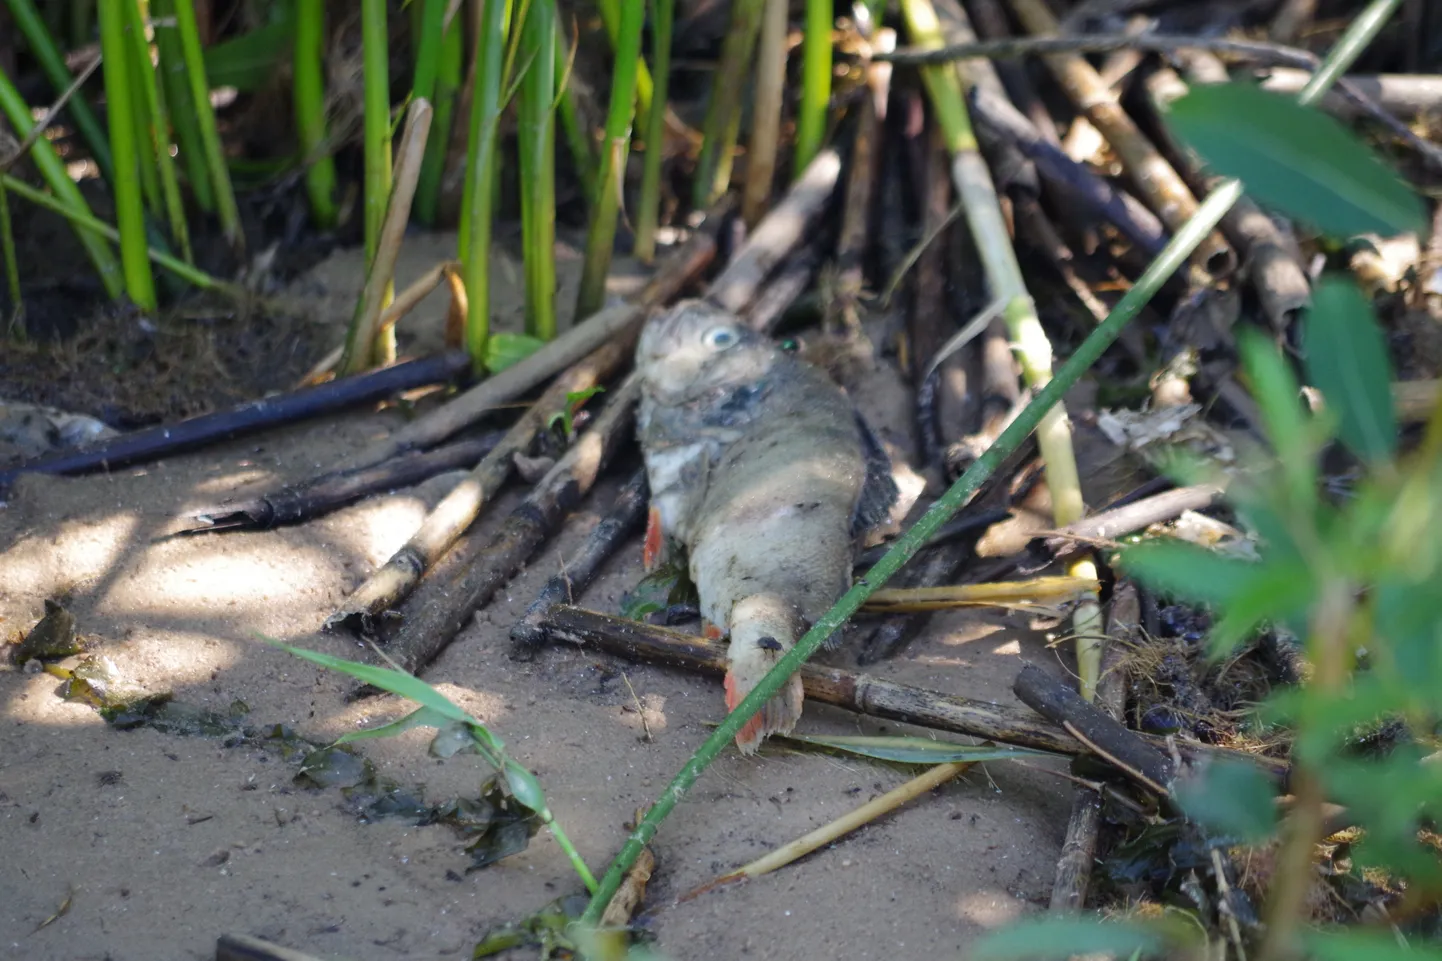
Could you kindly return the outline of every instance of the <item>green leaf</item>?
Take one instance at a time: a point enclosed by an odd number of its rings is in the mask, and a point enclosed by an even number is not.
[[[293,25],[288,12],[284,19],[206,48],[203,57],[208,84],[211,88],[232,87],[242,92],[253,92],[269,84],[278,73],[277,66],[282,60],[289,57],[292,49]]]
[[[497,373],[523,360],[544,346],[545,342],[529,335],[512,333],[495,333],[487,339],[485,367],[492,373]]]
[[[1301,935],[1308,954],[1316,961],[1442,961],[1442,949],[1424,946],[1401,944],[1391,930],[1374,932],[1347,930],[1343,931],[1307,931]]]
[[[1275,787],[1256,766],[1240,761],[1223,760],[1212,764],[1198,777],[1180,781],[1176,787],[1177,800],[1188,816],[1211,831],[1249,843],[1258,842],[1270,836],[1276,827]]]
[[[1318,110],[1300,105],[1294,99],[1245,83],[1198,85],[1171,106],[1168,122],[1174,132],[1220,174],[1240,179],[1254,198],[1339,239],[1366,232],[1388,236],[1425,230],[1425,213],[1417,195],[1393,170],[1338,121]]]
[[[970,763],[997,760],[1055,756],[1046,752],[1025,748],[964,745],[918,737],[896,736],[838,736],[834,737],[790,735],[786,739],[811,745],[839,750],[879,760],[913,764]]]
[[[1312,569],[1296,557],[1271,558],[1270,554],[1264,562],[1252,565],[1252,578],[1228,601],[1209,633],[1209,657],[1218,659],[1230,653],[1264,622],[1271,620],[1282,620],[1291,628],[1315,597],[1315,579]]]
[[[368,739],[395,736],[417,727],[426,726],[438,728],[444,728],[457,723],[428,707],[422,707],[393,722],[378,727],[349,732],[342,735],[332,742],[332,746]]]
[[[508,786],[515,799],[530,810],[544,815],[547,809],[546,801],[543,789],[534,774],[513,760],[507,759],[503,771]]]
[[[1168,941],[1157,927],[1125,922],[1107,922],[1076,917],[1048,917],[1019,922],[984,936],[974,943],[967,957],[969,961],[1010,961],[1014,959],[1057,959],[1063,961],[1077,955],[1100,954],[1128,955],[1138,953],[1145,955],[1160,954]]]
[[[1308,379],[1323,393],[1327,406],[1336,412],[1339,437],[1362,460],[1375,463],[1393,456],[1397,440],[1397,425],[1391,390],[1392,372],[1384,336],[1377,322],[1370,303],[1354,282],[1335,274],[1324,279],[1315,287],[1312,305],[1304,321],[1302,342]]]
[[[428,684],[412,675],[389,669],[356,662],[285,644],[262,634],[257,634],[265,642],[285,650],[296,656],[332,670],[340,671],[366,683],[430,708],[441,717],[481,726],[479,722]]]
[[[1310,513],[1317,498],[1317,471],[1313,454],[1315,422],[1305,418],[1299,402],[1300,388],[1292,372],[1276,348],[1255,331],[1245,329],[1238,332],[1237,341],[1251,393],[1258,405],[1270,440],[1279,460],[1291,507],[1294,511]]]
[[[1183,600],[1213,604],[1224,608],[1245,590],[1256,575],[1258,564],[1225,557],[1204,548],[1174,539],[1165,539],[1145,543],[1123,550],[1120,557],[1121,565],[1126,571],[1154,589]]]

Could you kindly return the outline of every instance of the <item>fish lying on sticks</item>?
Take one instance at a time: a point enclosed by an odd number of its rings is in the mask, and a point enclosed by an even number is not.
[[[823,373],[742,324],[737,317],[703,301],[685,301],[649,321],[637,348],[637,368],[643,383],[637,423],[652,497],[644,549],[646,566],[652,570],[669,544],[686,549],[707,636],[730,636],[730,663],[725,685],[727,707],[733,709],[797,640],[850,586],[854,557],[866,533],[885,522],[899,495],[886,454],[843,390]],[[800,715],[803,693],[798,675],[736,735],[742,753],[754,753],[766,735],[791,732]]]

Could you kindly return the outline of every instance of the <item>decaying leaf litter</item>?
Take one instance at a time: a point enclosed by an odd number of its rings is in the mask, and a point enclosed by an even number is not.
[[[1264,214],[1239,206],[1217,231],[1200,235],[1197,255],[1152,305],[1121,350],[1103,356],[1092,381],[1066,398],[1080,454],[1090,439],[1108,471],[1088,464],[1079,491],[1036,469],[1036,451],[1024,448],[966,508],[1011,511],[1009,519],[982,532],[963,530],[913,569],[912,586],[929,593],[871,595],[873,608],[916,601],[970,605],[996,600],[981,585],[1053,572],[1071,576],[1049,595],[1035,579],[1000,599],[1065,641],[1106,633],[1112,642],[1100,652],[1103,712],[1087,711],[1061,689],[1051,698],[1032,667],[1017,679],[1019,697],[1055,725],[1050,736],[1068,741],[1093,760],[1072,770],[1079,786],[1052,904],[1063,908],[1122,897],[1143,915],[1155,904],[1180,903],[1214,930],[1218,942],[1238,950],[1253,933],[1270,850],[1238,853],[1155,805],[1169,796],[1177,758],[1198,754],[1189,741],[1284,757],[1286,739],[1254,730],[1247,709],[1267,690],[1299,675],[1296,641],[1279,628],[1262,633],[1253,647],[1218,664],[1208,664],[1202,642],[1212,626],[1209,614],[1142,590],[1131,611],[1116,606],[1137,589],[1103,564],[1120,539],[1165,524],[1167,532],[1230,556],[1255,556],[1255,533],[1217,501],[1221,483],[1193,485],[1190,498],[1173,496],[1155,479],[1179,449],[1234,471],[1266,431],[1230,348],[1235,329],[1251,324],[1269,325],[1279,340],[1296,344],[1298,266],[1304,283],[1313,269],[1303,254],[1326,255],[1359,277],[1394,330],[1412,335],[1408,351],[1393,339],[1396,366],[1417,382],[1437,373],[1424,351],[1435,342],[1435,302],[1421,245],[1399,255],[1383,241],[1351,250],[1317,246],[1310,224],[1241,225]],[[865,149],[854,145],[847,166],[824,152],[788,200],[807,215],[770,232],[765,218],[707,289],[713,299],[737,313],[765,304],[764,328],[780,322],[801,356],[821,364],[866,402],[866,379],[889,369],[921,382],[906,404],[912,423],[886,437],[891,457],[928,475],[923,506],[984,452],[1029,397],[1016,394],[1012,351],[1045,327],[1062,357],[1077,343],[1153,253],[1139,237],[1181,231],[1208,184],[1194,149],[1206,157],[1208,142],[1186,118],[1144,134],[1184,77],[1203,85],[1213,65],[1168,44],[1110,42],[1104,58],[1089,64],[1071,51],[1046,54],[1047,73],[992,68],[981,61],[965,61],[960,83],[974,86],[973,102],[1000,94],[996,113],[1039,129],[1033,140],[987,126],[985,110],[975,108],[982,153],[970,152],[942,122],[943,138],[908,131]],[[608,473],[631,470],[627,393],[617,369],[605,391],[586,401],[600,412],[572,438],[542,409],[524,431],[550,443],[550,467],[530,494],[497,524],[469,531],[474,511],[448,537],[452,548],[394,617],[383,604],[361,624],[402,666],[440,680],[424,667],[552,536]],[[839,266],[855,251],[828,250],[824,226],[837,208],[855,218],[854,195],[875,189],[905,202],[880,205],[881,237],[871,287],[878,289],[902,260],[885,249],[930,237],[907,281],[914,301],[906,312],[885,313],[837,283],[828,266],[815,279],[816,301],[791,312],[782,301],[805,293],[795,279],[830,259]],[[1344,841],[1331,844],[1330,896],[1310,909],[1321,920],[1397,905],[1404,894],[1385,879],[1348,870]],[[970,197],[969,222],[946,221],[947,147],[958,152],[957,170],[975,170],[984,158],[1004,194],[999,217],[977,217]],[[332,467],[352,471],[406,452],[408,443],[425,447],[451,437],[462,425],[431,413],[366,452],[338,457]],[[585,584],[608,552],[638,549],[621,523],[598,527],[577,578],[567,578],[567,601],[589,607]],[[705,273],[716,216],[662,272],[683,264],[688,274],[653,287],[647,307],[657,308]],[[1099,83],[1124,88],[1125,97],[1088,97],[1086,120],[1038,110],[1033,88],[1050,76],[1078,97]],[[1346,233],[1386,229],[1405,217],[1406,201],[1384,186],[1377,194],[1357,198]],[[1040,4],[1017,3],[1012,13],[1033,34],[1114,26],[1082,4],[1065,24],[1052,22]],[[562,609],[530,611],[513,653],[535,658],[545,641],[585,636],[553,625]],[[492,400],[518,398],[592,350],[588,347],[540,364]],[[1437,391],[1416,382],[1394,390],[1403,424],[1429,417]],[[1416,183],[1435,180],[1431,155],[1392,140],[1397,159]],[[1053,464],[1074,443],[1057,417],[1044,421],[1038,447]],[[903,115],[921,103],[919,88],[895,81],[885,110]],[[1030,272],[1023,274],[985,240],[1010,250],[1009,238],[983,231],[1012,227]],[[1048,365],[1023,352],[1019,371],[1033,392],[1049,377]],[[688,624],[684,596],[668,591],[668,606],[646,617]],[[941,36],[966,42],[960,11],[941,5]],[[1101,891],[1085,883],[1091,860],[1074,853],[1095,849],[1102,833]],[[850,101],[874,105],[867,92],[887,92],[873,65]],[[1149,22],[1126,24],[1132,33],[1174,34],[1165,9]],[[985,31],[1007,22],[989,3],[975,3],[974,22]],[[620,343],[629,346],[645,311],[621,310]],[[965,721],[951,730],[1005,742],[1004,730]],[[970,340],[943,360],[937,353],[963,325],[976,327]],[[1107,721],[1107,714],[1162,740],[1160,751]],[[888,624],[862,613],[849,633],[863,635]],[[925,35],[926,18],[904,5],[907,27],[915,36]],[[1372,98],[1349,85],[1337,104],[1352,104]],[[1405,733],[1383,729],[1366,743],[1369,750]],[[657,900],[645,915],[663,926],[667,905]],[[1016,299],[1004,284],[1011,276],[1027,277]],[[1070,665],[1069,645],[1056,644],[1056,664]],[[1362,122],[1362,129],[1379,139],[1395,132]],[[1159,61],[1133,54],[1156,46],[1165,52]],[[1216,55],[1256,56],[1260,51],[1218,49]],[[1079,515],[1082,502],[1098,517],[1092,527]],[[885,645],[889,657],[904,649],[905,638]],[[1074,788],[1058,778],[1052,784],[1058,796]],[[953,83],[933,68],[932,87]],[[819,331],[804,322],[817,313],[825,320]],[[843,224],[838,243],[857,242]],[[1155,509],[1127,515],[1124,508],[1136,504]],[[1002,166],[1001,157],[1021,158],[1015,167]],[[865,160],[881,169],[866,177]],[[274,632],[296,637],[295,625]],[[1425,138],[1426,109],[1417,121]],[[665,856],[653,871],[665,875]],[[918,427],[931,436],[908,437]]]

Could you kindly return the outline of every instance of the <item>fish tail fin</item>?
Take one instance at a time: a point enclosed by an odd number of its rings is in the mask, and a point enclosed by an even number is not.
[[[655,570],[660,561],[664,545],[664,534],[660,510],[653,506],[649,508],[643,546],[643,568],[648,573]]]
[[[797,620],[793,609],[772,595],[758,595],[739,602],[733,610],[728,669],[725,680],[726,705],[732,712],[793,645]],[[766,736],[791,733],[800,717],[804,696],[801,677],[794,673],[784,685],[736,734],[736,744],[743,754],[754,754]]]

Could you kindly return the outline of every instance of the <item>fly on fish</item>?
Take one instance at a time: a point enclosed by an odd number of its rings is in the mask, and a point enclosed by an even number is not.
[[[854,557],[867,532],[885,522],[899,495],[887,456],[842,389],[823,372],[743,325],[734,315],[703,301],[685,301],[648,322],[637,347],[637,368],[643,383],[637,424],[652,497],[643,551],[649,571],[671,547],[685,549],[707,636],[730,638],[725,703],[732,710],[804,633],[850,586]],[[800,715],[803,695],[800,677],[795,675],[736,736],[742,753],[754,753],[766,735],[791,732]]]

